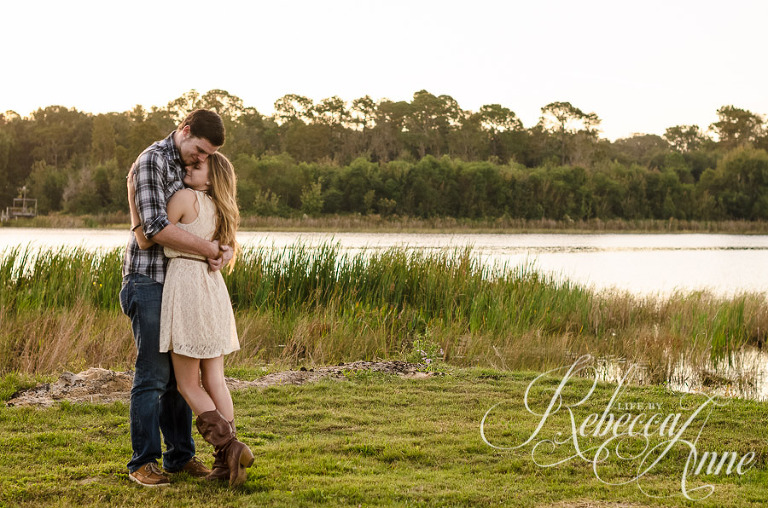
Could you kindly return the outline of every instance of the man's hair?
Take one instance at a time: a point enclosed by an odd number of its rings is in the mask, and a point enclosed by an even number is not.
[[[207,139],[213,145],[218,147],[223,145],[225,141],[225,130],[222,119],[216,112],[203,109],[197,109],[188,114],[179,126],[177,130],[181,131],[185,126],[189,125],[191,135],[195,137]]]

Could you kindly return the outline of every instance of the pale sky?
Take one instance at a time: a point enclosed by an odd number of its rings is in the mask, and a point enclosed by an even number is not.
[[[257,1],[148,1],[22,0],[4,2],[2,9],[0,95],[0,111],[13,110],[25,117],[41,106],[60,105],[92,113],[131,110],[135,105],[162,106],[190,90],[224,89],[265,114],[272,113],[275,100],[290,92],[318,100],[336,95],[349,102],[367,94],[374,99],[409,100],[418,89],[454,97],[462,108],[475,111],[485,104],[499,103],[516,112],[527,128],[537,123],[541,107],[553,101],[566,101],[601,118],[602,137],[613,139],[637,133],[663,134],[668,126],[697,123],[703,130],[716,120],[716,109],[731,104],[765,116],[768,112],[768,76],[766,32],[768,1],[657,1],[585,0],[339,1],[335,0]]]

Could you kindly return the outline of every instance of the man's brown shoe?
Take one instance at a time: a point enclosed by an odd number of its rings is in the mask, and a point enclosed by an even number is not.
[[[185,472],[194,477],[205,477],[211,473],[211,470],[206,467],[195,455],[179,472]]]
[[[129,478],[133,481],[145,487],[158,487],[170,485],[170,480],[153,461],[142,466],[135,471],[129,474]]]

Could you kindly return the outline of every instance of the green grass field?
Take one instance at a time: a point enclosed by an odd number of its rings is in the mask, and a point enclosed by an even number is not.
[[[483,441],[479,427],[487,411],[500,402],[484,422],[485,438],[494,445],[517,446],[533,434],[540,419],[526,409],[523,397],[536,374],[479,369],[459,369],[442,366],[442,374],[416,379],[363,371],[348,373],[346,380],[245,390],[234,393],[239,435],[253,449],[257,459],[242,490],[209,484],[182,474],[173,477],[170,488],[145,489],[129,481],[125,465],[130,455],[127,404],[83,405],[64,403],[48,409],[0,407],[0,506],[474,506],[678,506],[727,507],[764,506],[768,501],[768,433],[765,404],[737,399],[713,408],[707,420],[698,417],[679,439],[695,440],[696,452],[735,453],[739,458],[753,454],[752,462],[742,472],[688,474],[688,488],[710,485],[715,489],[706,499],[692,502],[681,497],[681,479],[690,448],[677,444],[637,481],[632,481],[640,460],[617,460],[614,456],[600,465],[599,472],[604,481],[629,483],[612,486],[598,480],[590,462],[579,457],[550,468],[536,465],[573,455],[573,443],[559,444],[552,455],[544,444],[532,454],[535,442],[571,435],[565,408],[550,417],[532,442],[516,450],[496,450]],[[683,421],[707,400],[699,395],[686,397],[654,387],[630,387],[613,402],[612,413],[639,415],[639,403],[664,415],[681,412]],[[589,393],[591,381],[572,378],[563,392],[563,404],[572,406],[577,422],[605,410],[616,386],[600,384],[582,405],[575,404]],[[560,380],[553,376],[533,385],[528,399],[531,410],[542,414]],[[622,451],[640,453],[644,441],[634,437],[623,444]],[[195,431],[199,455],[210,464],[210,448]],[[602,444],[608,437],[580,438],[584,449]],[[671,439],[651,433],[650,448]],[[692,491],[690,497],[702,497],[706,491]],[[594,449],[585,453],[586,460],[594,456]]]

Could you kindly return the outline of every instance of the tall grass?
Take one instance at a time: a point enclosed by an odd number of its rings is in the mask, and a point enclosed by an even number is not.
[[[241,261],[227,279],[234,306],[239,309],[270,310],[281,312],[333,307],[343,315],[354,316],[363,312],[402,321],[404,317],[413,322],[412,331],[423,333],[427,324],[434,321],[465,323],[469,332],[482,331],[515,332],[535,327],[550,332],[568,332],[580,329],[580,308],[590,305],[591,293],[565,282],[557,282],[525,267],[504,271],[492,269],[482,264],[468,249],[429,251],[398,248],[352,254],[341,252],[338,246],[326,244],[314,249],[300,244],[280,249],[257,247],[245,252]]]
[[[681,293],[663,298],[638,297],[619,292],[595,293],[565,281],[557,281],[525,266],[500,269],[486,266],[468,249],[427,251],[403,248],[350,252],[328,243],[315,248],[299,244],[282,248],[246,247],[233,272],[225,276],[237,318],[242,350],[227,360],[230,365],[258,362],[323,363],[362,359],[402,357],[416,340],[433,342],[443,349],[445,359],[455,364],[537,369],[559,364],[569,355],[589,353],[643,362],[654,380],[668,380],[679,357],[698,363],[716,364],[747,345],[762,346],[768,325],[765,295],[747,294],[724,300],[707,293]],[[128,321],[119,311],[118,294],[121,283],[122,249],[92,252],[77,247],[37,251],[27,246],[8,250],[0,258],[0,371],[47,372],[78,365],[126,366],[132,362],[132,343]]]
[[[87,250],[81,247],[61,247],[57,249],[37,249],[28,246],[12,248],[0,255],[0,305],[3,309],[15,311],[53,309],[66,309],[85,304],[101,309],[120,310],[117,295],[121,286],[122,249],[114,249],[107,252]]]

